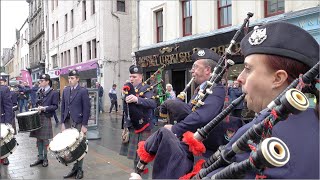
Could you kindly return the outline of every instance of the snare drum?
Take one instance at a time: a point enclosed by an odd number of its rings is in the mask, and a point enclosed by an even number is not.
[[[85,156],[88,151],[88,144],[86,139],[83,133],[74,128],[69,128],[71,129],[66,129],[62,132],[57,134],[50,143],[49,146],[49,151],[56,157],[59,162],[66,165],[74,161],[80,161]]]
[[[16,148],[18,144],[15,138],[14,137],[14,131],[13,127],[9,124],[0,123],[1,127],[1,137],[0,137],[1,155],[0,159],[3,159],[9,156]]]
[[[40,117],[39,112],[37,111],[27,111],[29,112],[25,112],[17,114],[17,116],[19,127],[19,131],[28,131],[28,132],[37,130],[41,128]]]

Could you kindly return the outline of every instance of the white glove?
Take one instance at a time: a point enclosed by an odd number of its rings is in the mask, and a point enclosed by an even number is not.
[[[143,178],[138,174],[136,173],[132,173],[130,174],[131,178],[130,176],[129,180],[134,180],[138,179],[139,180]]]

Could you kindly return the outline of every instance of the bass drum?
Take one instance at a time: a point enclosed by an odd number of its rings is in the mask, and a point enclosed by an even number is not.
[[[18,144],[15,138],[14,137],[14,131],[13,127],[9,124],[7,124],[1,123],[0,132],[1,132],[0,143],[1,155],[0,159],[3,159],[7,157],[14,152]]]
[[[88,150],[88,143],[83,133],[74,128],[69,128],[71,129],[67,129],[62,132],[57,134],[50,143],[49,146],[49,151],[56,157],[59,162],[66,165],[75,161],[80,161],[87,154]]]

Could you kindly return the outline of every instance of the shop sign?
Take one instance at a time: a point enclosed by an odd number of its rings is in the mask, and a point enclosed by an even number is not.
[[[224,33],[207,37],[187,41],[173,44],[157,48],[152,48],[144,50],[138,51],[136,52],[137,64],[142,67],[153,67],[165,65],[179,64],[184,63],[192,62],[191,57],[192,54],[202,48],[208,48],[220,55],[223,55],[228,47],[231,40],[236,31],[232,31],[230,32]],[[232,52],[234,52],[232,58],[237,59],[240,61],[244,61],[240,53],[240,42],[243,36],[243,33],[233,47]]]

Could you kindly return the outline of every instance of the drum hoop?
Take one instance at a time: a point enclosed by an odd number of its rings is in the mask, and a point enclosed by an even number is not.
[[[29,111],[27,112],[23,112],[16,115],[18,117],[27,117],[31,115],[39,114],[39,112],[37,111]]]
[[[76,130],[79,132],[79,135],[74,142],[70,145],[60,150],[55,150],[57,151],[52,150],[50,144],[49,145],[49,150],[53,152],[54,153],[58,154],[63,153],[66,151],[71,151],[71,152],[75,150],[79,145],[82,142],[83,138],[83,133],[74,128],[70,128],[73,130],[73,129]]]
[[[4,134],[3,133],[4,137],[2,137],[0,135],[0,139],[4,139],[11,134],[13,135],[14,134],[14,130],[11,124],[9,124],[1,123],[0,128],[1,126],[1,131],[2,133],[4,129],[2,128],[9,129],[9,131],[5,131],[8,133]]]

